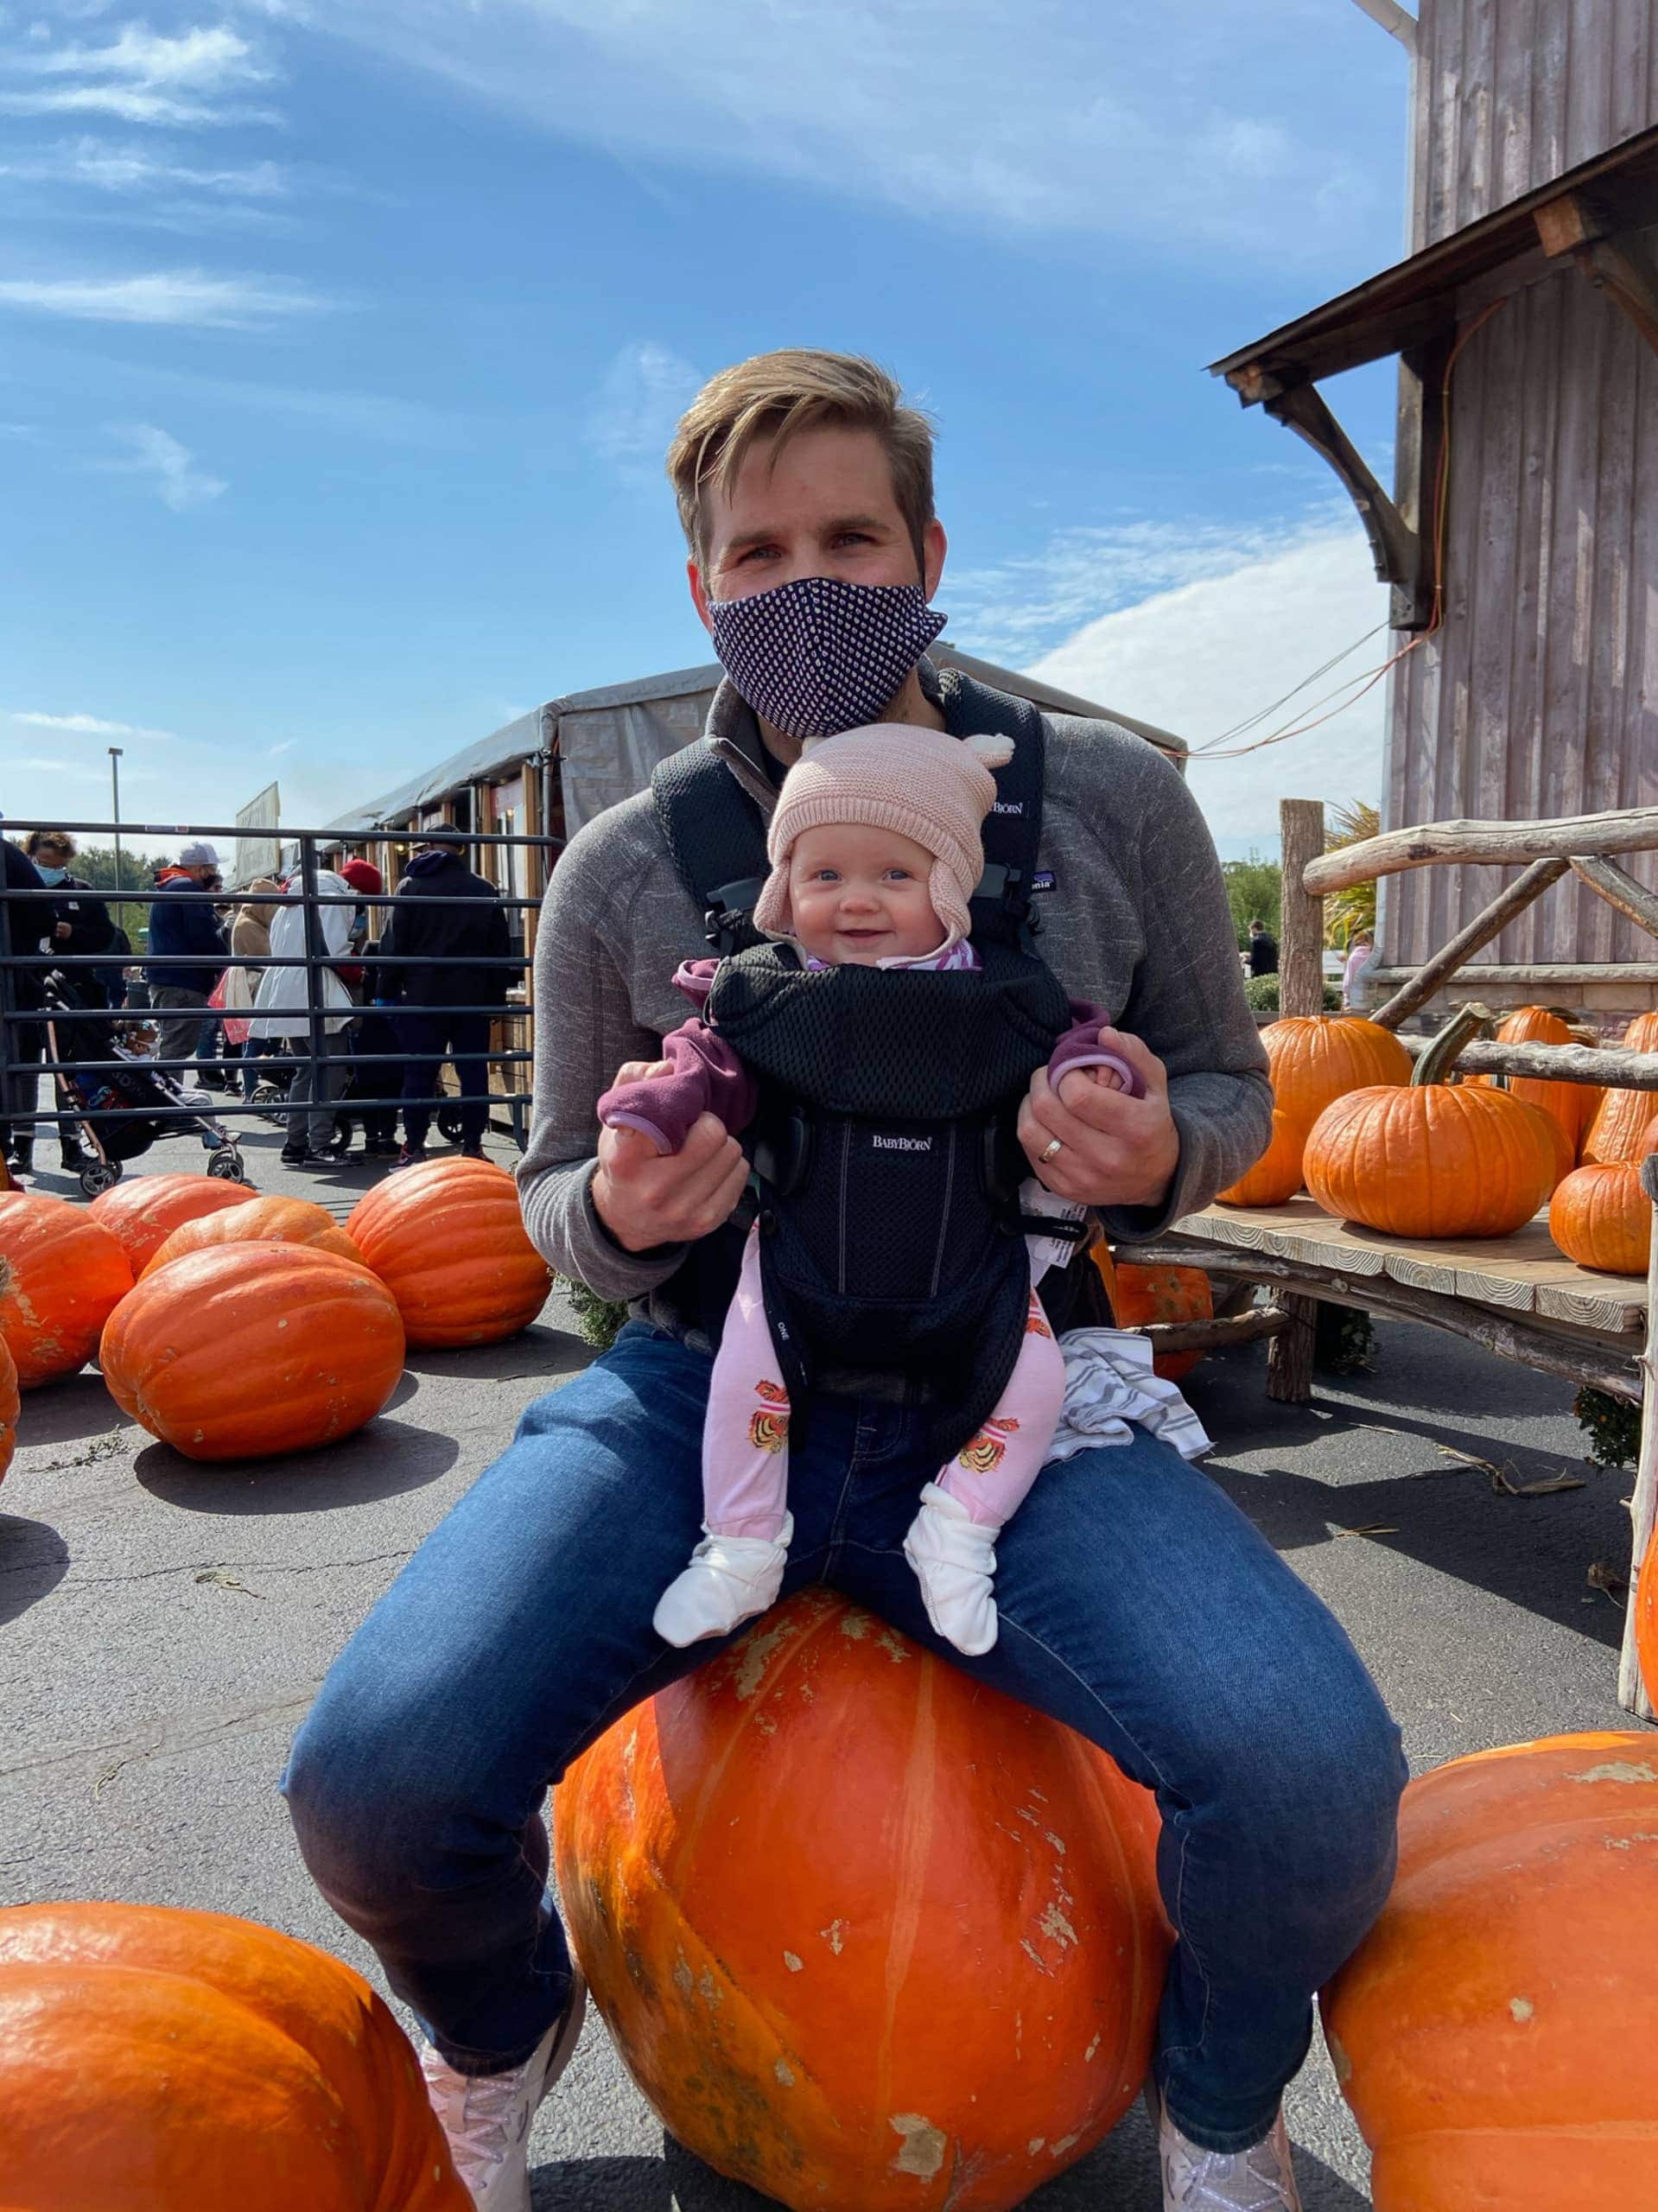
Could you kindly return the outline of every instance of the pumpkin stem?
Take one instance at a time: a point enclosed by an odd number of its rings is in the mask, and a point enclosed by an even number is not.
[[[1477,1036],[1489,1034],[1495,1020],[1490,1008],[1472,1001],[1461,1008],[1447,1020],[1413,1067],[1411,1081],[1415,1088],[1453,1081],[1454,1062],[1464,1046]]]

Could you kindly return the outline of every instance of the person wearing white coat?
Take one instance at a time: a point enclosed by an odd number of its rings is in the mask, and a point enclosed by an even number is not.
[[[332,1056],[334,1042],[353,1017],[353,1007],[345,986],[332,965],[314,970],[272,964],[261,978],[249,1038],[277,1039],[282,1050],[302,1058],[289,1093],[289,1110],[282,1160],[289,1166],[331,1160],[340,1156],[333,1142],[334,1103],[345,1090],[349,1076],[349,1058]],[[279,904],[270,925],[270,950],[272,963],[302,956],[307,950],[304,906]],[[322,904],[315,911],[321,950],[331,958],[348,957],[353,906]],[[316,893],[325,898],[353,899],[352,887],[335,872],[318,869],[314,876]],[[320,1063],[308,1058],[313,1000],[321,1014],[327,1055]],[[292,893],[303,887],[297,870],[283,887]]]

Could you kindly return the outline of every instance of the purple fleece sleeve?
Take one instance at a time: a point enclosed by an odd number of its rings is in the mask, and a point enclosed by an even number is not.
[[[1097,1040],[1100,1028],[1112,1026],[1102,1009],[1089,1002],[1074,1000],[1069,1001],[1073,1023],[1057,1044],[1048,1065],[1050,1084],[1056,1090],[1064,1074],[1093,1065],[1110,1066],[1122,1079],[1126,1095],[1143,1097],[1146,1087],[1139,1075],[1121,1055],[1103,1050]]]
[[[712,1111],[731,1134],[740,1133],[753,1117],[758,1099],[754,1081],[728,1045],[699,1020],[692,1019],[664,1038],[661,1055],[671,1063],[671,1073],[615,1085],[600,1097],[596,1112],[604,1127],[630,1127],[650,1137],[662,1155],[681,1151],[693,1125],[703,1110]]]

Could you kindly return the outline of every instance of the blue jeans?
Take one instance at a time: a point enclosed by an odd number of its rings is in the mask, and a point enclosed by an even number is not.
[[[1311,1996],[1353,1950],[1382,1904],[1394,1871],[1396,1802],[1406,1777],[1398,1732],[1340,1625],[1212,1481],[1148,1434],[1048,1467],[998,1542],[1001,1640],[985,1658],[965,1661],[934,1637],[900,1545],[931,1466],[919,1412],[893,1402],[815,1399],[806,1438],[789,1471],[796,1534],[784,1592],[823,1580],[970,1673],[1080,1731],[1157,1796],[1163,1818],[1158,1876],[1178,1937],[1159,2011],[1158,2075],[1173,2118],[1199,2144],[1237,2150],[1262,2137],[1311,2038]],[[496,2072],[524,2061],[565,2005],[572,1972],[563,1933],[549,1899],[543,1796],[575,1756],[627,1710],[724,1648],[668,1649],[650,1625],[655,1603],[701,1533],[701,1434],[711,1363],[645,1322],[631,1322],[609,1354],[524,1413],[514,1440],[422,1546],[334,1665],[295,1743],[283,1785],[307,1865],[333,1909],[377,1950],[391,1988],[414,2008],[449,2062],[466,2071]]]

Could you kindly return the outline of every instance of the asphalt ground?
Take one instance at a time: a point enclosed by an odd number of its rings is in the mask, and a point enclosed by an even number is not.
[[[589,1355],[556,1298],[533,1329],[479,1352],[416,1353],[388,1414],[341,1447],[260,1468],[198,1469],[125,1421],[92,1371],[25,1399],[18,1458],[0,1493],[0,1899],[121,1898],[239,1912],[332,1949],[376,1977],[372,1958],[315,1895],[296,1853],[276,1785],[289,1740],[329,1662],[412,1550],[508,1439],[520,1408],[579,1370]],[[1629,1571],[1628,1478],[1585,1463],[1566,1386],[1415,1326],[1383,1325],[1371,1374],[1319,1386],[1312,1406],[1286,1410],[1266,1401],[1262,1346],[1210,1357],[1186,1386],[1218,1448],[1209,1469],[1344,1624],[1400,1719],[1417,1771],[1466,1751],[1561,1731],[1631,1726],[1614,1699],[1622,1606],[1588,1577],[1598,1562]],[[616,2212],[736,2212],[765,2201],[712,2175],[664,2135],[592,2018],[572,2070],[534,2133],[535,2205]],[[1350,2212],[1369,2203],[1364,2154],[1318,2043],[1287,2102],[1308,2212]],[[1159,2202],[1149,2128],[1138,2106],[1096,2154],[1028,2201],[1041,2212],[1155,2212]],[[315,1198],[342,1215],[374,1177],[361,1165],[307,1173],[278,1166],[279,1134],[256,1122],[245,1144],[257,1186]],[[200,1148],[175,1139],[127,1171],[200,1170]],[[1483,1460],[1521,1484],[1571,1472],[1584,1487],[1534,1498],[1506,1494]],[[30,1187],[73,1196],[69,1181],[48,1172]]]

